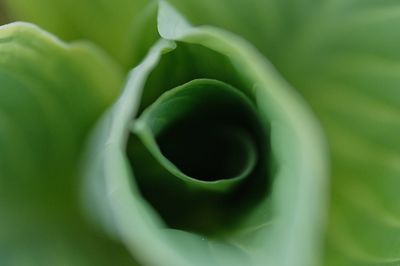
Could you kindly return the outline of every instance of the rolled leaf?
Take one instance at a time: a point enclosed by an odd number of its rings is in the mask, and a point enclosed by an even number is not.
[[[86,194],[90,203],[93,219],[102,223],[110,233],[119,236],[135,257],[145,265],[320,265],[322,234],[327,205],[327,159],[323,136],[313,114],[301,98],[262,55],[242,39],[225,31],[210,27],[194,28],[170,6],[163,2],[160,7],[158,23],[161,36],[171,41],[160,40],[151,50],[143,62],[132,71],[119,99],[100,124],[92,143],[92,166],[89,170]],[[191,149],[184,143],[189,137],[211,139],[206,134],[213,135],[213,128],[224,127],[224,123],[228,123],[230,130],[221,131],[227,138],[231,138],[232,126],[239,125],[246,130],[253,125],[255,135],[261,136],[261,143],[255,138],[256,147],[267,154],[257,153],[257,169],[256,178],[246,177],[239,183],[218,190],[219,196],[209,198],[208,208],[228,207],[223,210],[239,207],[227,221],[225,231],[206,230],[219,228],[218,217],[221,213],[202,209],[201,196],[210,193],[211,184],[198,181],[212,177],[214,170],[204,175],[195,170],[196,164],[207,163],[211,161],[195,159],[201,152],[195,143],[186,142],[198,149]],[[246,101],[256,110],[254,116],[242,106],[231,108],[232,102],[229,95],[217,97],[221,89],[220,81]],[[248,161],[252,153],[243,148],[244,158],[237,152],[233,160]],[[174,201],[169,202],[174,191],[181,200],[173,211]],[[174,157],[182,147],[185,156]],[[191,93],[197,88],[199,92],[195,98]],[[240,202],[252,202],[241,208]],[[238,139],[236,145],[243,145],[243,140]],[[169,152],[165,145],[174,147]],[[157,256],[153,256],[153,250],[157,250]],[[214,123],[211,115],[217,116]],[[184,166],[189,161],[190,169]],[[95,154],[100,156],[93,160]]]
[[[236,89],[218,81],[202,79],[192,81],[167,92],[149,107],[144,112],[133,124],[132,131],[134,135],[129,138],[128,155],[142,191],[171,226],[182,229],[188,226],[187,230],[213,231],[220,234],[228,228],[243,207],[249,201],[239,196],[245,192],[240,187],[245,182],[258,182],[253,179],[261,179],[258,185],[263,186],[266,173],[261,164],[256,169],[256,163],[264,158],[268,145],[261,139],[265,136],[261,125],[257,125],[257,114],[250,101]],[[235,196],[242,198],[233,202],[228,199]],[[262,192],[255,189],[251,198]]]

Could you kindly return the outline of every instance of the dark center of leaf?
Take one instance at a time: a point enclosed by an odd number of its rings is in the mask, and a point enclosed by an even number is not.
[[[258,121],[257,112],[252,102],[240,91],[224,83],[213,80],[195,80],[164,93],[159,99],[149,106],[133,124],[132,130],[134,134],[130,137],[128,145],[128,156],[133,166],[135,177],[144,196],[158,211],[164,219],[171,227],[207,233],[223,225],[226,227],[235,220],[235,212],[244,208],[257,196],[243,199],[244,192],[258,183],[257,175],[261,172],[265,181],[265,143],[260,143],[260,139],[265,138],[262,128]],[[263,180],[262,189],[255,189],[254,195],[262,194],[266,187]],[[240,206],[233,204],[240,201]]]

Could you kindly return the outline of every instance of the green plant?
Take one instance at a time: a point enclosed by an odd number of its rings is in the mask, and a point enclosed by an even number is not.
[[[193,26],[169,4],[163,1],[83,1],[9,0],[7,4],[9,14],[35,23],[68,40],[83,39],[91,40],[68,45],[29,23],[14,23],[0,27],[0,103],[2,122],[0,129],[0,170],[1,184],[0,261],[1,265],[133,265],[182,265],[396,265],[399,260],[399,188],[400,142],[397,137],[400,127],[399,61],[397,25],[400,18],[397,1],[334,0],[328,1],[239,1],[169,1],[195,24],[213,26]],[[100,121],[93,125],[107,108]]]

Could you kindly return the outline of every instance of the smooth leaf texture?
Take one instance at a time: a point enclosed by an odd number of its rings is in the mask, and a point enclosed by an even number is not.
[[[340,0],[324,1],[218,1],[172,0],[194,23],[218,25],[239,33],[249,39],[267,56],[283,75],[307,100],[317,114],[328,136],[332,159],[330,220],[327,237],[325,265],[398,265],[400,258],[399,201],[400,173],[400,100],[399,45],[400,5],[398,1],[389,0],[379,1]]]
[[[96,43],[110,54],[125,67],[129,69],[140,60],[147,50],[156,39],[157,35],[155,22],[157,1],[151,0],[117,0],[109,1],[87,0],[5,0],[5,6],[14,19],[18,19],[35,23],[65,40],[69,40],[86,39]]]
[[[113,62],[91,45],[80,43],[68,45],[33,25],[24,23],[15,23],[0,27],[0,198],[0,264],[7,266],[41,265],[45,266],[58,265],[132,265],[133,260],[121,245],[111,240],[103,234],[94,230],[85,220],[80,210],[79,193],[79,183],[77,176],[80,153],[88,131],[96,119],[117,94],[122,81],[121,73]]]
[[[91,194],[99,209],[93,213],[95,220],[99,220],[99,214],[109,231],[119,235],[128,248],[141,263],[154,265],[319,265],[319,260],[323,220],[325,216],[327,191],[327,158],[322,133],[313,115],[299,96],[255,49],[243,40],[222,30],[209,27],[193,28],[166,3],[162,3],[158,20],[161,37],[174,42],[162,40],[155,45],[142,63],[132,71],[122,95],[99,128],[92,144],[93,154],[101,154],[99,161],[94,163],[87,185],[87,196]],[[272,147],[266,164],[271,165],[271,160],[276,163],[275,169],[264,175],[264,180],[270,181],[269,191],[257,200],[256,206],[241,214],[240,224],[223,237],[209,237],[167,227],[159,213],[145,200],[146,196],[135,178],[135,167],[131,168],[126,152],[132,121],[146,109],[163,92],[190,81],[196,78],[213,78],[236,87],[249,97],[258,111],[262,125],[271,129],[270,135],[265,135]],[[242,195],[251,195],[251,188]],[[152,255],[155,249],[158,256]],[[266,190],[268,182],[263,185]]]

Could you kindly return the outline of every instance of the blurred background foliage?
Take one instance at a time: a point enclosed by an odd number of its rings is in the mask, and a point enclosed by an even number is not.
[[[32,22],[53,33],[65,41],[82,40],[80,39],[89,40],[99,45],[112,56],[128,70],[138,63],[140,59],[147,51],[150,46],[157,39],[156,22],[157,1],[151,0],[121,0],[109,1],[87,0],[83,1],[75,0],[59,0],[55,1],[51,0],[2,0],[4,9],[7,9],[7,16],[13,20],[20,20]]]

